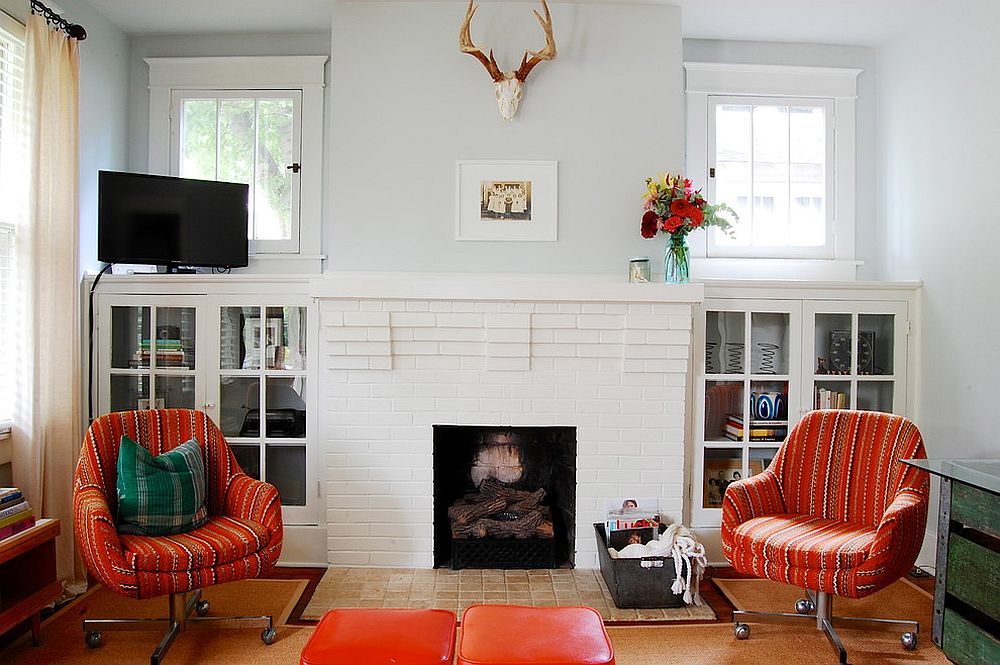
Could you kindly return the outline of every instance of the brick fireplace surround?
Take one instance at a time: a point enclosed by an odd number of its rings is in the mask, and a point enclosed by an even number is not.
[[[602,519],[606,501],[620,496],[658,497],[660,511],[671,520],[682,519],[685,472],[685,428],[693,308],[703,300],[702,285],[627,284],[610,277],[475,275],[407,275],[340,273],[312,282],[320,313],[320,474],[325,483],[328,563],[335,566],[433,567],[432,426],[456,424],[577,427],[576,566],[595,569],[598,565],[592,523]]]

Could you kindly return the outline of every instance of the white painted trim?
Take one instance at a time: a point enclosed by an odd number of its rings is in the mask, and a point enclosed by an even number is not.
[[[699,281],[706,279],[776,279],[799,280],[841,281],[852,281],[856,279],[857,269],[864,262],[851,260],[815,259],[798,259],[707,257],[691,258],[691,275]]]
[[[310,281],[309,295],[320,298],[352,298],[535,301],[696,303],[702,301],[704,288],[701,284],[671,285],[661,283],[628,283],[616,276],[571,275],[431,273],[348,272],[335,272]]]
[[[828,98],[834,100],[834,232],[834,262],[852,262],[856,254],[856,118],[857,78],[863,70],[854,68],[809,67],[692,62],[685,62],[686,82],[686,175],[696,182],[708,183],[708,95],[729,95]],[[790,277],[774,259],[752,259],[754,268],[751,274],[756,277]],[[708,242],[704,232],[691,235],[689,242],[693,258],[708,257]],[[804,273],[801,278],[829,279],[825,268],[817,273]],[[828,263],[840,273],[838,265]]]
[[[148,173],[171,175],[171,99],[173,89],[200,89],[228,90],[245,89],[298,90],[302,92],[301,115],[301,162],[298,252],[320,248],[322,230],[324,98],[325,66],[329,58],[325,56],[204,57],[182,58],[144,58],[149,68],[150,93]],[[318,272],[317,262],[308,260],[302,265],[305,272]],[[307,260],[315,255],[290,254]]]
[[[0,29],[2,29],[9,33],[19,40],[23,41],[25,37],[25,25],[5,12],[0,9]]]
[[[259,88],[296,89],[313,85],[324,86],[324,68],[329,56],[274,56],[216,57],[143,58],[150,70],[149,87],[250,89]]]
[[[683,62],[686,73],[686,92],[692,93],[806,97],[857,98],[856,80],[862,69],[844,68],[692,62]]]

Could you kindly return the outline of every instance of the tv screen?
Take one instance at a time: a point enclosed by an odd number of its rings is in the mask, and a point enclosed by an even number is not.
[[[102,262],[202,267],[244,267],[248,265],[248,185],[242,184],[108,171],[99,171],[98,258]]]

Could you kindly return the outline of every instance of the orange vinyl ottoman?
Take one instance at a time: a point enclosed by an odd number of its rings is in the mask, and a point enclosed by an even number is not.
[[[404,609],[363,608],[359,609],[337,609],[326,612],[301,653],[300,665],[358,665],[363,663],[373,665],[450,665],[454,654],[456,631],[456,614],[450,611],[434,609]]]
[[[613,649],[599,611],[589,607],[531,607],[504,605],[476,605],[468,608],[463,615],[457,665],[615,665]]]

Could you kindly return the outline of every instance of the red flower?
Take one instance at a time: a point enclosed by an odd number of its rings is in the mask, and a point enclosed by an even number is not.
[[[674,199],[670,205],[670,211],[675,215],[684,217],[688,216],[687,212],[690,205],[685,199]]]
[[[672,215],[664,221],[663,226],[664,230],[671,234],[679,230],[684,224],[684,218],[676,215]]]
[[[654,237],[658,229],[658,217],[654,211],[650,210],[643,215],[641,225],[641,236],[648,239]]]
[[[693,206],[689,206],[689,211],[687,215],[691,221],[692,226],[699,226],[704,219],[704,213],[697,207]]]

